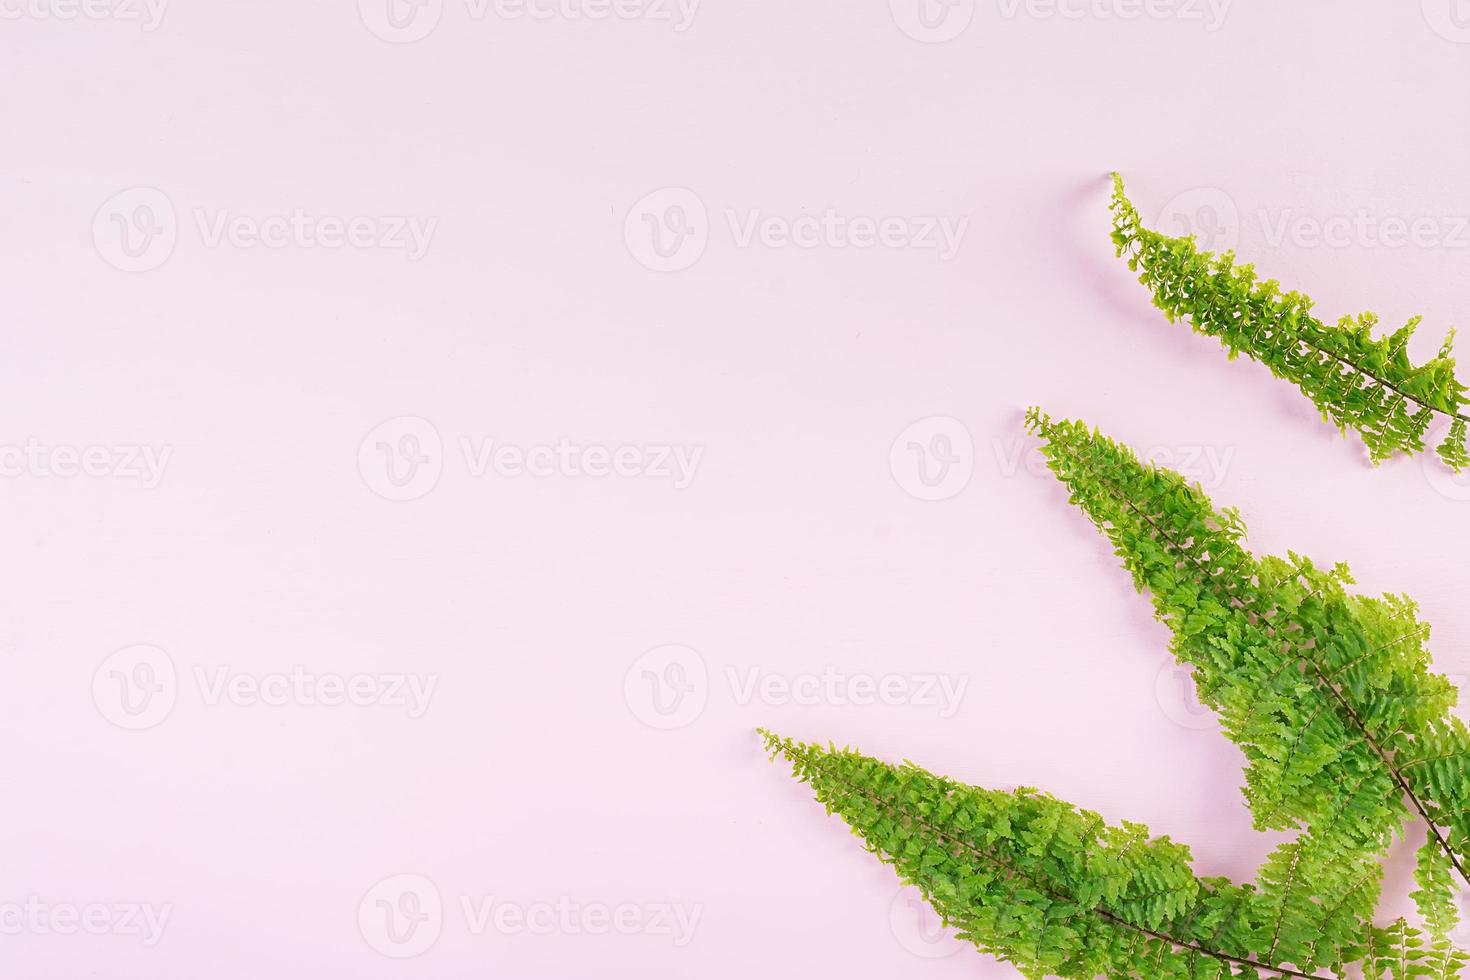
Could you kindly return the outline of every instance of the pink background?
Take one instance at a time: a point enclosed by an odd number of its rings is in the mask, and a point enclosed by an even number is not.
[[[1200,872],[1248,876],[1274,842],[1250,831],[1237,756],[1166,670],[1166,632],[1054,481],[1028,472],[1019,413],[1034,401],[1170,458],[1226,461],[1204,474],[1217,500],[1243,509],[1255,548],[1351,562],[1364,589],[1407,591],[1422,602],[1442,670],[1470,674],[1464,580],[1470,486],[1416,460],[1371,469],[1294,391],[1157,316],[1107,242],[1106,171],[1118,168],[1150,221],[1193,215],[1331,316],[1371,307],[1391,325],[1423,312],[1422,357],[1470,310],[1467,86],[1470,54],[1446,4],[1238,3],[1215,28],[1184,11],[1133,19],[959,0],[950,41],[928,44],[903,1],[701,3],[687,31],[657,20],[473,17],[464,0],[445,0],[438,28],[412,44],[380,39],[353,3],[196,0],[169,8],[155,31],[110,19],[54,20],[13,5],[0,33],[0,245],[5,285],[0,446],[170,447],[162,481],[23,472],[0,479],[4,538],[0,905],[145,903],[172,908],[161,940],[22,929],[0,937],[0,973],[25,978],[461,978],[1012,977],[1012,968],[931,939],[884,869],[759,751],[754,726],[846,744],[992,787],[1027,784],[1191,843]],[[704,449],[687,489],[657,477],[472,475],[458,439]],[[299,208],[316,215],[438,218],[428,252],[207,244],[195,213],[265,216]],[[422,718],[389,706],[207,703],[196,671],[261,677],[298,668],[321,675],[435,674],[438,686]],[[740,703],[727,671],[792,678],[831,667],[849,677],[941,673],[969,684],[950,718],[931,705]],[[726,211],[791,220],[830,209],[843,217],[970,220],[959,248],[740,245]],[[693,936],[472,931],[459,902],[699,908]],[[114,725],[93,677],[114,652],[140,643],[163,650],[178,672],[171,713],[144,731]],[[970,481],[943,501],[917,500],[889,451],[905,427],[934,415],[956,418],[972,438]],[[436,941],[414,959],[384,956],[358,921],[379,881],[422,874],[445,903]],[[413,501],[385,500],[360,443],[385,419],[424,418],[443,439],[438,485]],[[109,264],[109,200],[134,187],[157,188],[176,210],[177,246],[157,268],[129,273]],[[697,651],[708,676],[683,675],[707,706],[683,727],[660,730],[639,694],[645,652],[672,643]],[[681,212],[707,244],[688,269],[650,270],[639,202],[664,188],[687,188],[707,213]],[[1333,246],[1275,232],[1362,213],[1371,221],[1432,219],[1432,240],[1394,248],[1363,232]],[[1386,889],[1404,907],[1412,840],[1398,848]]]

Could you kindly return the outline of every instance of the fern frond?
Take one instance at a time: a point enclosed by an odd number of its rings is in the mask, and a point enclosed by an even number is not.
[[[1263,955],[1269,960],[1284,960],[1314,969],[1322,967],[1341,974],[1346,965],[1361,959],[1366,952],[1362,930],[1371,920],[1379,899],[1383,870],[1374,853],[1365,853],[1346,837],[1308,833],[1274,851],[1258,874],[1256,907],[1271,940]]]
[[[1418,851],[1415,878],[1419,888],[1411,895],[1426,926],[1433,936],[1442,937],[1455,927],[1458,918],[1453,898],[1452,868],[1444,852],[1437,847],[1431,839]]]
[[[1202,490],[1170,471],[1141,463],[1129,449],[1075,421],[1054,421],[1033,408],[1027,424],[1044,438],[1043,454],[1076,503],[1111,540],[1139,590],[1150,592],[1157,617],[1171,628],[1173,654],[1192,667],[1200,698],[1220,715],[1226,734],[1243,749],[1247,762],[1245,794],[1258,829],[1301,829],[1341,884],[1356,876],[1355,864],[1384,854],[1390,841],[1416,814],[1428,823],[1431,844],[1463,881],[1470,861],[1470,730],[1449,712],[1458,695],[1445,677],[1430,672],[1426,625],[1417,619],[1414,602],[1403,596],[1366,597],[1353,594],[1346,566],[1322,569],[1300,555],[1256,557],[1243,547],[1244,526],[1235,510],[1216,510]],[[1286,878],[1269,868],[1263,891],[1276,897],[1292,923],[1304,922],[1285,890]],[[1442,904],[1451,879],[1434,874],[1419,883]],[[1353,944],[1338,925],[1328,961],[1350,956]]]
[[[1363,963],[1364,980],[1449,980],[1459,976],[1467,961],[1466,954],[1450,946],[1447,940],[1436,939],[1426,943],[1422,933],[1408,926],[1402,917],[1386,927],[1375,927],[1370,931],[1369,952]]]
[[[1109,825],[1099,816],[1027,787],[1009,793],[981,789],[936,776],[915,765],[894,766],[852,751],[799,743],[762,730],[771,757],[784,757],[830,813],[838,813],[871,851],[896,868],[901,878],[919,888],[944,921],[979,949],[1014,964],[1024,976],[1088,980],[1101,975],[1142,980],[1279,976],[1297,978],[1315,976],[1282,959],[1262,958],[1271,943],[1271,931],[1252,888],[1193,874],[1188,848],[1136,824]],[[1366,923],[1359,930],[1371,939]]]
[[[1398,453],[1422,452],[1427,431],[1436,414],[1452,420],[1449,434],[1435,451],[1446,464],[1457,470],[1470,464],[1467,448],[1467,388],[1457,379],[1449,339],[1432,360],[1417,366],[1408,358],[1407,345],[1420,320],[1416,317],[1387,338],[1372,335],[1378,319],[1370,314],[1342,318],[1334,328],[1311,314],[1312,300],[1297,292],[1282,292],[1275,280],[1259,281],[1252,265],[1236,264],[1233,252],[1217,255],[1199,250],[1192,238],[1171,237],[1145,228],[1118,175],[1114,174],[1112,238],[1119,256],[1124,256],[1170,321],[1185,319],[1194,331],[1218,339],[1232,358],[1242,354],[1262,363],[1278,377],[1293,382],[1340,431],[1357,430],[1375,463]]]

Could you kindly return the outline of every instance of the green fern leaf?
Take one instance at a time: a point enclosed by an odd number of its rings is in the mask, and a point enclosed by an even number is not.
[[[1314,881],[1315,900],[1368,876],[1356,900],[1370,909],[1378,884],[1370,867],[1412,818],[1428,822],[1431,845],[1462,882],[1470,861],[1470,732],[1450,711],[1458,695],[1447,679],[1429,671],[1428,626],[1417,619],[1414,602],[1403,596],[1366,597],[1355,594],[1345,565],[1323,570],[1301,555],[1255,557],[1243,547],[1244,527],[1236,511],[1215,509],[1204,492],[1170,471],[1142,463],[1126,448],[1077,422],[1055,422],[1033,408],[1027,424],[1045,439],[1044,456],[1075,502],[1110,539],[1139,590],[1151,594],[1157,616],[1173,630],[1172,650],[1181,663],[1191,664],[1201,700],[1219,714],[1226,734],[1242,748],[1247,761],[1245,794],[1259,830],[1302,830],[1301,856],[1285,849],[1272,857],[1261,882],[1291,929],[1313,925],[1327,938],[1316,959],[1330,964],[1352,957],[1360,941],[1349,937],[1358,913],[1330,920],[1325,904],[1299,909],[1286,862],[1308,859]],[[1450,874],[1422,874],[1423,906],[1449,914]],[[1448,931],[1452,919],[1433,927],[1438,936]]]
[[[1118,176],[1114,175],[1112,240],[1120,257],[1124,256],[1170,321],[1185,319],[1194,331],[1218,339],[1232,358],[1243,354],[1263,364],[1278,377],[1293,382],[1340,431],[1357,430],[1375,464],[1399,452],[1414,453],[1424,450],[1426,433],[1437,414],[1451,420],[1450,432],[1435,451],[1446,464],[1457,470],[1470,464],[1466,423],[1467,388],[1457,379],[1448,339],[1434,359],[1417,366],[1410,361],[1406,347],[1419,321],[1417,317],[1388,337],[1374,338],[1375,315],[1344,316],[1334,328],[1312,315],[1312,301],[1298,292],[1283,293],[1275,280],[1259,281],[1252,266],[1236,264],[1234,253],[1216,255],[1199,250],[1192,238],[1170,237],[1144,227]]]
[[[1421,932],[1409,926],[1402,917],[1386,928],[1373,928],[1370,932],[1369,951],[1363,962],[1364,980],[1414,980],[1419,977],[1434,980],[1449,980],[1458,976],[1470,960],[1464,952],[1454,948],[1441,938],[1426,942]]]
[[[981,789],[936,776],[915,765],[893,766],[853,751],[800,743],[761,731],[772,757],[783,757],[829,812],[839,814],[866,846],[922,892],[944,921],[981,950],[1014,964],[1025,977],[1088,980],[1095,977],[1218,980],[1231,977],[1312,977],[1282,959],[1261,959],[1271,945],[1271,921],[1262,915],[1255,890],[1219,878],[1197,877],[1191,869],[1189,849],[1136,824],[1109,825],[1099,816],[1027,787],[1009,793]],[[1363,953],[1376,935],[1364,924]],[[1385,937],[1380,943],[1385,959],[1393,949]]]

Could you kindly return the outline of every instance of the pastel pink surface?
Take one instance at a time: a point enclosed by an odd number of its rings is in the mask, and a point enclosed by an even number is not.
[[[499,16],[446,0],[438,29],[413,44],[380,40],[353,3],[197,2],[170,7],[157,28],[20,14],[0,34],[6,140],[0,187],[6,326],[0,337],[0,446],[170,447],[161,481],[24,474],[0,480],[4,562],[0,902],[169,906],[159,942],[123,935],[0,934],[0,972],[25,978],[462,978],[1013,977],[1011,967],[935,940],[884,868],[760,751],[754,727],[848,745],[988,786],[1030,785],[1191,844],[1200,872],[1247,877],[1278,838],[1254,834],[1240,794],[1240,759],[1168,669],[1167,633],[1056,482],[1031,470],[1020,412],[1035,402],[1198,471],[1218,501],[1242,509],[1254,548],[1350,562],[1365,591],[1405,591],[1421,601],[1441,671],[1470,675],[1470,613],[1464,604],[1470,488],[1415,460],[1372,468],[1289,387],[1163,320],[1109,246],[1106,171],[1120,169],[1149,220],[1187,190],[1234,208],[1239,251],[1265,274],[1314,296],[1324,317],[1374,308],[1390,326],[1425,313],[1418,358],[1469,312],[1465,112],[1470,55],[1434,2],[1373,10],[1319,0],[1228,7],[1224,20],[1046,16],[1042,8],[982,2],[960,35],[931,45],[906,34],[889,4],[701,3],[692,23]],[[417,261],[391,249],[209,245],[214,216],[289,214],[437,218],[432,244]],[[695,479],[474,474],[463,446],[702,447]],[[428,709],[208,701],[216,677],[282,675],[298,667],[320,676],[436,676]],[[741,244],[753,215],[787,226],[830,210],[842,217],[969,220],[952,258],[925,247]],[[115,726],[93,698],[94,675],[113,652],[141,643],[164,650],[179,673],[173,712],[145,731]],[[846,677],[940,675],[966,683],[958,709],[746,696],[751,677],[792,681],[830,669]],[[92,223],[115,193],[155,187],[177,208],[177,247],[157,269],[129,273],[109,265]],[[416,500],[384,500],[358,463],[361,444],[385,419],[424,418],[443,439],[439,483]],[[973,439],[970,482],[944,501],[917,500],[891,472],[890,449],[911,423],[956,418]],[[444,905],[438,940],[408,960],[381,955],[358,922],[375,884],[404,872],[431,880]],[[677,907],[698,920],[690,935],[475,927],[480,909]],[[681,271],[656,272],[635,243],[639,202],[664,188],[686,188],[705,209],[703,254]],[[669,731],[648,725],[640,657],[669,643],[694,649],[708,669],[703,713]],[[1359,214],[1436,222],[1433,242],[1394,247],[1356,230],[1344,244],[1311,244],[1310,227]],[[1408,908],[1410,841],[1397,848],[1386,886],[1393,909]]]

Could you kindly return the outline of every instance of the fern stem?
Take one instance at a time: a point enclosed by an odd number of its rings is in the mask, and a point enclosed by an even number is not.
[[[1386,379],[1365,369],[1331,350],[1314,343],[1299,333],[1293,337],[1314,351],[1324,354],[1355,371],[1361,376],[1373,383],[1392,391],[1404,399],[1432,412],[1448,418],[1470,421],[1470,417],[1456,411],[1449,411],[1426,402],[1422,399],[1410,394]],[[1190,318],[1191,327],[1195,326],[1192,318]]]
[[[1422,803],[1412,789],[1399,768],[1373,738],[1350,703],[1341,695],[1340,691],[1323,676],[1315,661],[1309,659],[1304,662],[1311,667],[1326,688],[1342,706],[1367,743],[1384,763],[1390,774],[1424,821],[1429,832],[1448,857],[1452,865],[1463,881],[1470,884],[1470,877],[1455,851],[1432,820]]]

